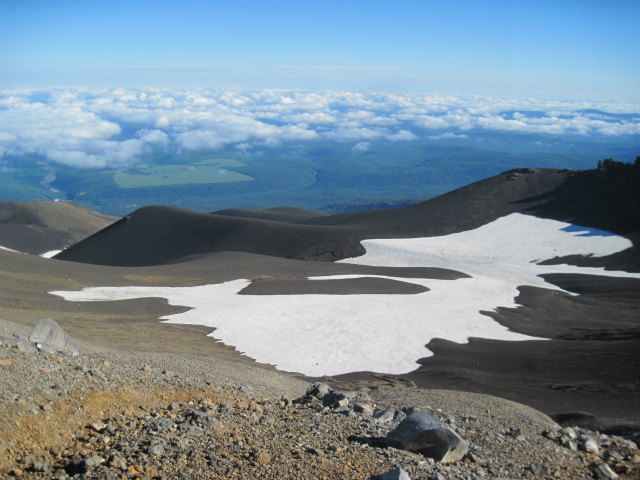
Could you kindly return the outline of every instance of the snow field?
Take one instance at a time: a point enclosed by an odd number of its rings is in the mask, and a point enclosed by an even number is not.
[[[605,232],[577,228],[570,224],[513,213],[477,229],[440,237],[364,241],[366,255],[342,261],[346,263],[382,266],[441,267],[464,272],[473,278],[445,280],[385,277],[426,286],[430,291],[418,294],[308,295],[238,295],[251,281],[241,279],[218,284],[189,287],[92,287],[77,291],[50,292],[71,301],[98,301],[153,297],[165,298],[172,305],[190,306],[190,311],[161,318],[169,323],[204,325],[215,329],[210,335],[259,362],[270,364],[281,370],[301,373],[310,376],[336,375],[360,371],[400,374],[417,369],[417,359],[433,355],[425,346],[435,337],[463,343],[471,337],[514,341],[535,339],[510,331],[479,311],[505,307],[516,307],[517,286],[529,285],[558,289],[538,276],[543,273],[578,273],[640,278],[640,274],[561,265],[540,267],[535,261],[572,254],[608,255],[632,246],[628,240]],[[314,281],[360,277],[355,275],[310,278]]]

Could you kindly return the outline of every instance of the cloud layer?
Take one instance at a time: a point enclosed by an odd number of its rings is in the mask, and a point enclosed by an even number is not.
[[[153,152],[205,151],[233,147],[246,153],[257,147],[276,147],[284,144],[311,141],[351,142],[353,152],[364,153],[374,141],[398,142],[452,140],[466,138],[477,132],[499,131],[557,135],[607,136],[640,135],[640,105],[503,99],[477,96],[366,94],[341,91],[308,92],[280,90],[189,90],[104,88],[100,89],[10,89],[0,90],[0,157],[35,155],[66,165],[90,168],[126,168]]]

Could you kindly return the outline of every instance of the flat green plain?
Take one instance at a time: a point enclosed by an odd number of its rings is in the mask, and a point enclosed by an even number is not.
[[[209,159],[189,165],[181,164],[159,165],[137,170],[135,174],[118,171],[114,173],[113,180],[122,189],[132,188],[193,184],[222,183],[253,181],[253,177],[228,169],[246,166],[242,162],[232,159]]]

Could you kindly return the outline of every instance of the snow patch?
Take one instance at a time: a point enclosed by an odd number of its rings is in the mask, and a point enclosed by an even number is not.
[[[56,250],[51,250],[40,254],[39,256],[45,258],[51,258],[61,252],[63,251],[60,249]]]
[[[50,292],[71,301],[99,301],[154,297],[166,298],[170,305],[191,306],[191,311],[163,317],[168,323],[205,325],[216,330],[209,334],[259,362],[271,364],[284,371],[299,372],[309,376],[336,375],[359,371],[401,374],[417,369],[417,359],[433,355],[425,346],[435,337],[463,343],[470,337],[504,340],[530,340],[534,338],[512,332],[479,311],[503,307],[516,307],[517,286],[530,285],[560,290],[537,275],[545,273],[577,273],[640,278],[640,274],[564,265],[545,266],[537,265],[540,260],[572,254],[608,255],[629,247],[632,242],[606,232],[574,227],[570,224],[513,213],[477,229],[439,237],[363,241],[367,254],[343,262],[364,265],[450,268],[468,274],[473,278],[446,280],[385,277],[428,287],[430,291],[418,294],[304,295],[237,295],[251,282],[245,279],[194,287],[94,287],[81,290]],[[310,278],[312,280],[369,277],[373,275],[342,275]]]

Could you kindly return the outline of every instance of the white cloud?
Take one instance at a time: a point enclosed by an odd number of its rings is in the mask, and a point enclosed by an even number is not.
[[[359,142],[352,147],[352,151],[359,153],[363,153],[369,150],[370,146],[370,142]]]
[[[101,168],[105,166],[106,162],[94,155],[88,154],[84,151],[62,150],[47,150],[47,157],[52,160],[62,164],[80,166],[91,168]]]
[[[451,132],[445,132],[447,133],[436,135],[432,135],[427,137],[428,139],[433,140],[449,139],[464,138],[468,138],[468,135],[464,134],[458,134]]]
[[[141,161],[141,156],[154,151],[213,150],[235,145],[278,146],[289,142],[322,141],[352,142],[358,144],[376,141],[402,142],[423,139],[463,138],[472,131],[507,131],[558,135],[563,134],[611,136],[640,134],[640,105],[503,99],[479,96],[368,94],[339,91],[306,92],[287,90],[214,90],[198,89],[174,90],[153,88],[137,89],[53,89],[47,96],[33,95],[36,91],[23,88],[0,90],[0,156],[35,154],[70,165],[92,167],[123,167]],[[35,102],[31,96],[48,99]]]
[[[0,131],[0,142],[9,143],[14,141],[18,138],[16,136],[11,134],[7,132]]]
[[[417,140],[419,137],[415,135],[415,134],[408,130],[401,130],[397,132],[386,137],[388,139],[392,141],[406,141]]]
[[[169,139],[168,135],[164,132],[160,130],[149,130],[143,129],[138,132],[140,140],[145,143],[165,146],[169,144]]]

